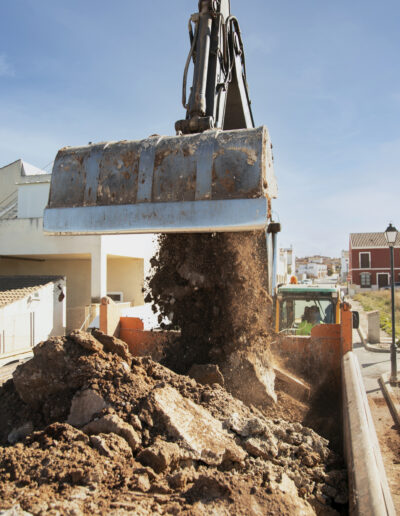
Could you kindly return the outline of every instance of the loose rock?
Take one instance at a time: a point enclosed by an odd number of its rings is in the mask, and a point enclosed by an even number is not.
[[[107,405],[103,398],[95,391],[91,389],[87,389],[83,391],[77,392],[72,400],[70,412],[67,421],[70,424],[74,426],[82,426],[88,423],[96,413],[100,412],[107,407]]]
[[[141,439],[138,433],[134,430],[132,426],[125,422],[116,415],[108,415],[88,423],[82,430],[88,435],[104,433],[114,433],[124,438],[127,442],[133,451],[135,451],[141,446]]]

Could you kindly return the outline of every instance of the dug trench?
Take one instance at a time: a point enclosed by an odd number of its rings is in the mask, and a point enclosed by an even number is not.
[[[270,300],[263,286],[262,241],[258,234],[207,236],[193,236],[178,243],[163,236],[158,256],[153,261],[155,272],[150,289],[163,314],[167,314],[173,325],[181,327],[183,337],[165,349],[164,366],[148,357],[131,357],[126,343],[95,330],[92,334],[75,331],[66,337],[52,338],[36,346],[33,359],[17,368],[12,379],[0,388],[0,510],[14,510],[13,514],[128,514],[239,515],[280,514],[301,515],[346,513],[348,496],[346,471],[340,456],[323,436],[301,423],[309,410],[309,403],[300,404],[278,389],[275,394],[270,374],[264,382],[262,371],[272,372],[273,358],[268,348],[271,333],[263,318],[271,315]],[[231,378],[243,360],[246,365],[239,382]],[[196,250],[191,267],[178,257],[190,256]],[[162,269],[164,286],[158,289],[157,271]],[[258,397],[251,397],[253,380],[258,382]],[[267,394],[267,401],[261,399],[261,384]],[[202,380],[204,384],[184,374],[189,372]],[[243,392],[239,385],[243,382],[248,384]],[[180,244],[185,249],[176,254]],[[215,285],[210,279],[218,276]]]

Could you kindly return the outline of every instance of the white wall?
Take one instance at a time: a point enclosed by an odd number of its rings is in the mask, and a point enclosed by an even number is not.
[[[106,236],[102,236],[102,245],[104,252],[108,255],[143,259],[144,267],[144,277],[148,277],[150,270],[150,260],[156,253],[158,247],[157,236],[152,234],[140,234],[136,235]]]
[[[22,164],[21,159],[15,162],[4,167],[0,168],[0,203],[7,197],[11,194],[17,190],[16,183],[20,180],[21,176],[21,168]]]
[[[56,254],[54,255],[87,254],[95,254],[101,252],[105,254],[145,259],[149,260],[156,250],[156,244],[153,235],[90,236],[54,236],[46,235],[43,231],[43,218],[25,218],[0,221],[0,255],[26,255],[30,256]]]
[[[5,255],[20,255],[24,256],[45,255],[53,254],[57,255],[82,254],[92,253],[100,244],[100,237],[96,236],[78,237],[67,236],[65,237],[49,236],[44,234],[43,229],[43,218],[25,218],[23,219],[5,220],[0,222],[0,254]]]
[[[66,288],[64,279],[60,279],[43,287],[28,295],[24,298],[4,307],[0,308],[0,360],[7,356],[27,351],[50,336],[59,336],[65,334],[66,322]],[[64,297],[60,296],[63,292]]]
[[[279,249],[277,260],[277,283],[288,283],[291,277],[296,275],[296,267],[295,256],[294,252],[292,248],[286,249]]]
[[[46,274],[67,276],[69,291],[68,311],[69,325],[81,324],[85,306],[105,295],[110,288],[107,284],[108,279],[113,285],[112,290],[124,290],[124,299],[141,305],[143,297],[140,293],[144,279],[149,274],[150,258],[155,254],[156,246],[152,235],[112,236],[48,236],[43,233],[43,218],[27,218],[0,221],[0,255],[13,257],[18,256],[44,259],[44,262],[0,259],[0,274]],[[111,265],[116,256],[138,259],[138,268],[132,267],[128,274],[126,268],[113,267],[107,272],[107,257],[111,258]],[[77,317],[73,316],[74,310],[77,309]],[[118,289],[114,288],[118,281]]]
[[[32,218],[43,217],[43,213],[44,209],[47,205],[50,185],[48,182],[38,182],[36,183],[22,183],[18,185],[18,218]]]

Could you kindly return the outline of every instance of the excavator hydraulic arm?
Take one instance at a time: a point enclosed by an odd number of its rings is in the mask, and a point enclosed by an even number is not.
[[[199,13],[193,14],[189,21],[189,30],[191,46],[184,73],[182,103],[187,112],[186,119],[176,122],[176,131],[183,134],[196,133],[215,128],[226,130],[233,129],[254,128],[254,122],[251,110],[246,77],[245,57],[239,24],[237,20],[230,12],[230,0],[200,0],[199,5]],[[193,83],[188,102],[186,89],[189,66],[192,59],[194,64]]]
[[[230,14],[230,0],[200,0],[199,12],[191,16],[189,26],[191,46],[184,73],[183,88],[183,103],[186,109],[186,118],[176,123],[177,136],[168,137],[154,136],[142,141],[128,141],[94,144],[76,148],[66,147],[59,151],[54,163],[48,204],[44,216],[44,231],[51,234],[96,234],[245,231],[266,228],[270,219],[272,198],[276,197],[277,189],[273,166],[272,147],[266,127],[255,128],[248,93],[243,45],[238,20]],[[191,60],[194,64],[192,89],[186,101],[186,87]]]

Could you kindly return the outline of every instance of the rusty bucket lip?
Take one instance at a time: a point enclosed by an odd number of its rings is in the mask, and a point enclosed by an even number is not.
[[[99,206],[66,208],[46,208],[44,215],[44,232],[53,235],[94,235],[160,233],[176,233],[233,232],[259,230],[265,229],[267,224],[268,204],[268,199],[264,198],[223,200],[213,201],[212,200],[164,203],[146,203],[130,205]]]

